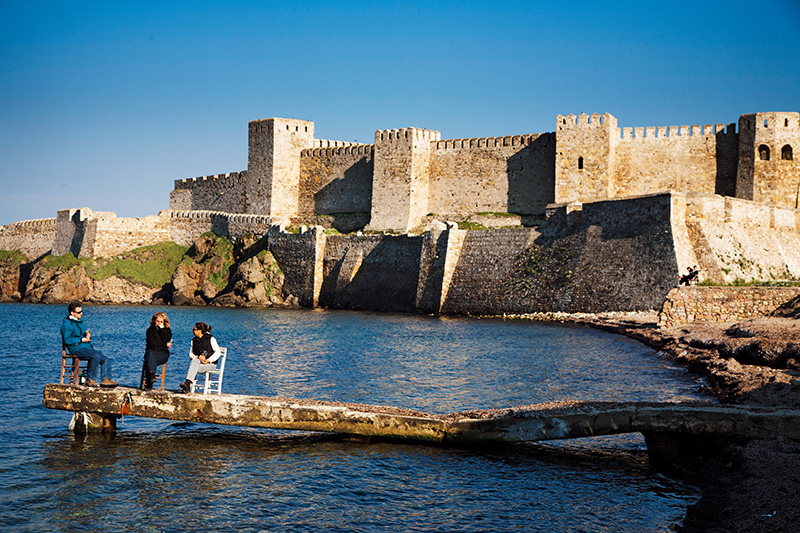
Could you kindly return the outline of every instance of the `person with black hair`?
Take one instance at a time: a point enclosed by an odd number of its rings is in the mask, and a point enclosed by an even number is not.
[[[179,385],[185,394],[191,390],[197,374],[211,371],[216,369],[216,362],[222,354],[216,339],[211,333],[211,326],[202,322],[197,322],[193,329],[193,336],[190,348],[190,364],[185,381]]]
[[[111,359],[93,348],[91,341],[91,333],[82,320],[83,314],[82,303],[78,301],[73,301],[68,304],[68,314],[63,320],[60,330],[63,345],[69,353],[76,356],[81,360],[88,361],[86,386],[97,386],[98,368],[101,377],[100,382],[100,387],[117,387],[117,383],[111,379]]]

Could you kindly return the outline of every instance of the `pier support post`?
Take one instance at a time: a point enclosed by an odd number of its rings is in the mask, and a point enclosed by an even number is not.
[[[112,433],[116,432],[116,424],[118,416],[114,414],[74,412],[69,428],[74,432],[79,434],[96,433]]]

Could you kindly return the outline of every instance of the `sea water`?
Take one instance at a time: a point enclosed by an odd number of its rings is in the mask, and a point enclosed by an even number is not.
[[[41,404],[44,384],[58,382],[60,359],[59,327],[67,306],[0,304],[0,355],[4,368],[0,383],[0,524],[2,531],[364,531],[476,532],[480,531],[613,532],[669,531],[699,495],[694,488],[650,470],[643,439],[639,434],[471,449],[364,440],[320,433],[255,429],[124,417],[115,435],[73,435],[68,429],[70,412],[49,410]],[[659,353],[627,338],[583,327],[533,322],[315,310],[196,308],[85,305],[83,318],[91,329],[94,347],[113,357],[114,379],[131,387],[139,384],[146,328],[153,313],[160,310],[168,313],[175,341],[167,368],[167,389],[176,390],[185,377],[192,324],[198,321],[209,323],[220,345],[229,347],[223,388],[226,393],[364,403],[443,413],[473,409],[507,407],[560,400],[665,401],[705,399],[696,380]]]

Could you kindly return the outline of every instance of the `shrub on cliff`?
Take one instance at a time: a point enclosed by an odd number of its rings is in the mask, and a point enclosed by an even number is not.
[[[111,258],[92,261],[87,266],[87,272],[93,280],[102,280],[113,275],[126,280],[153,288],[159,288],[170,282],[173,273],[184,258],[188,248],[172,242],[165,242],[154,245],[138,248]]]
[[[17,266],[28,262],[28,258],[21,252],[16,250],[11,251],[5,250],[0,250],[0,268],[4,268]]]

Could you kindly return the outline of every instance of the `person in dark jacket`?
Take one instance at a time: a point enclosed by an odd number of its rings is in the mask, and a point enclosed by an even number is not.
[[[162,312],[158,312],[151,317],[150,326],[146,332],[145,369],[145,377],[144,390],[152,390],[152,386],[155,379],[156,368],[160,365],[164,364],[168,361],[172,344],[172,333],[169,324],[169,320],[166,314]]]
[[[211,326],[202,322],[197,322],[193,329],[193,336],[189,354],[190,358],[190,364],[185,381],[179,385],[185,393],[190,391],[198,373],[213,371],[216,367],[216,362],[222,354],[216,339],[211,333]]]
[[[107,387],[116,387],[117,383],[111,379],[111,359],[93,348],[91,341],[91,332],[86,326],[82,319],[83,314],[82,303],[78,301],[73,301],[68,304],[68,315],[64,318],[60,330],[63,345],[69,353],[78,357],[78,359],[88,361],[87,376],[86,386],[97,386],[98,368],[101,377],[100,386]]]

